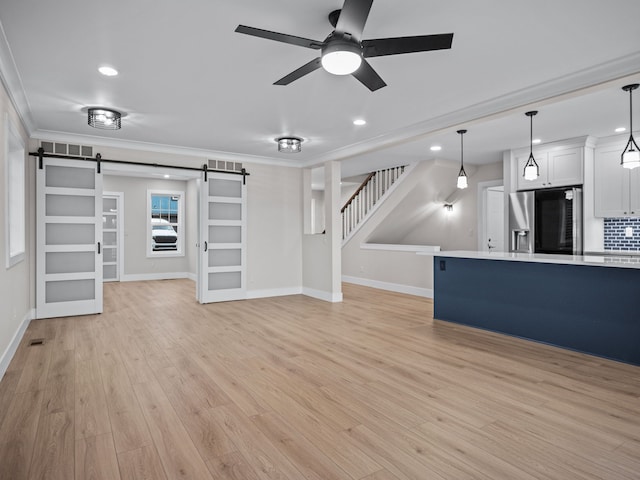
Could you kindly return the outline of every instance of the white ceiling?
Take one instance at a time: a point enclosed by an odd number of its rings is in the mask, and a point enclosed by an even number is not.
[[[455,32],[451,50],[372,58],[370,63],[389,86],[372,93],[352,77],[335,77],[320,69],[287,86],[273,86],[273,82],[317,56],[317,51],[235,33],[238,23],[322,41],[332,29],[326,15],[341,6],[341,0],[236,0],[229,2],[206,0],[114,0],[102,2],[83,0],[1,0],[0,19],[5,37],[0,39],[0,69],[32,137],[150,149],[196,152],[210,158],[231,158],[309,167],[327,160],[342,160],[345,177],[382,167],[435,157],[459,161],[459,128],[465,128],[465,163],[480,164],[501,160],[501,151],[529,145],[529,124],[524,112],[535,107],[540,113],[534,120],[534,135],[545,142],[585,135],[609,136],[617,126],[628,126],[628,97],[619,87],[640,80],[640,0],[482,0],[429,1],[421,0],[375,0],[363,34],[364,39]],[[89,106],[106,106],[126,112],[122,129],[114,132],[89,128],[82,110]],[[278,154],[274,138],[284,135],[300,136],[305,139],[301,154]],[[96,72],[99,65],[115,66],[121,75],[109,79]],[[368,125],[356,128],[351,122],[361,116]],[[431,144],[443,145],[440,153],[430,152]],[[640,109],[634,111],[640,123]]]

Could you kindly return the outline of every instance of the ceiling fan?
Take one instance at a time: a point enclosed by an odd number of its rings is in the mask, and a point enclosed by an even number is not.
[[[338,75],[352,75],[373,92],[387,85],[366,60],[371,57],[446,49],[451,48],[454,33],[364,40],[360,39],[373,2],[373,0],[345,0],[342,9],[329,13],[329,20],[334,29],[322,42],[301,37],[240,25],[234,30],[236,32],[317,50],[321,50],[321,56],[314,59],[275,82],[274,85],[286,85],[322,67],[330,73]]]

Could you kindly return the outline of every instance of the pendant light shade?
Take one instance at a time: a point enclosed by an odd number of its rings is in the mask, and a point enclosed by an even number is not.
[[[532,152],[533,140],[533,132],[532,127],[533,117],[539,112],[535,111],[530,111],[525,113],[526,116],[530,117],[530,154],[528,159],[525,165],[524,172],[523,171],[525,180],[531,181],[537,179],[539,175],[539,167],[534,157]]]
[[[632,91],[638,88],[640,84],[631,84],[622,87],[623,90],[629,92],[630,114],[630,137],[621,155],[621,165],[625,168],[632,169],[640,166],[640,150],[633,136],[633,127],[632,104]]]
[[[468,131],[464,129],[456,131],[460,135],[461,143],[461,165],[459,173],[457,179],[457,188],[464,189],[468,187],[468,181],[466,173],[464,169],[463,162],[463,135]]]

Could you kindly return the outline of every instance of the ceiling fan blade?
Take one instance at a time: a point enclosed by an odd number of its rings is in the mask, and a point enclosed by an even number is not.
[[[361,64],[359,68],[352,75],[373,92],[381,88],[386,86],[386,84],[382,79],[366,60],[363,59]]]
[[[287,85],[303,76],[308,74],[320,68],[321,64],[321,58],[317,57],[306,64],[287,75],[274,83],[274,85]]]
[[[366,40],[362,41],[363,51],[363,56],[367,58],[371,57],[400,54],[446,49],[450,49],[452,44],[453,37],[453,33],[443,34],[390,38]]]
[[[336,31],[340,32],[349,33],[355,40],[360,41],[364,27],[372,5],[373,0],[345,0],[336,25]]]
[[[319,42],[314,40],[281,33],[260,29],[239,24],[235,31],[236,32],[285,43],[300,46],[313,49],[319,49],[323,47],[324,42]]]

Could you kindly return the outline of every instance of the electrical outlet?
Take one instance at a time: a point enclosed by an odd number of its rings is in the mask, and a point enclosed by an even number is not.
[[[625,230],[625,237],[633,237],[633,227],[626,227]]]

